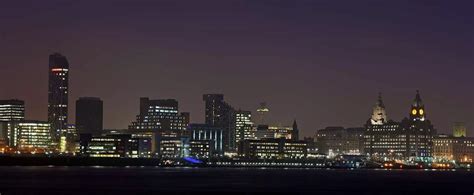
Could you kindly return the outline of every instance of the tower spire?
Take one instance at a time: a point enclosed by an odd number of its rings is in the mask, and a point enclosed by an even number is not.
[[[295,141],[299,140],[299,131],[298,126],[296,120],[297,119],[294,119],[292,127],[292,140],[297,140]]]
[[[387,122],[387,117],[385,109],[385,106],[382,99],[382,94],[379,92],[378,98],[375,106],[374,106],[372,115],[370,120],[371,124],[376,125],[381,125]]]
[[[425,111],[423,102],[420,95],[419,90],[416,90],[416,95],[413,103],[411,107],[410,117],[412,120],[419,121],[424,121],[425,119]]]
[[[383,93],[379,92],[377,104],[377,106],[384,108],[385,108],[382,98],[382,94]]]

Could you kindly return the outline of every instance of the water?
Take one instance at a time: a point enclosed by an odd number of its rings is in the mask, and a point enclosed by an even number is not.
[[[204,193],[251,194],[265,192],[270,192],[274,194],[467,194],[472,195],[474,191],[474,172],[467,171],[397,170],[338,170],[316,169],[270,169],[248,168],[171,168],[149,167],[0,167],[0,195],[17,194],[169,194],[183,193],[188,194]]]

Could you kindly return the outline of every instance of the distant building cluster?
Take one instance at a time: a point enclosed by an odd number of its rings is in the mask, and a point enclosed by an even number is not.
[[[465,124],[461,123],[454,123],[453,135],[438,135],[436,130],[429,120],[420,93],[416,94],[407,116],[399,121],[389,120],[381,94],[379,95],[370,118],[363,127],[346,128],[337,126],[329,127],[317,131],[313,137],[307,137],[301,140],[299,136],[299,130],[296,119],[287,125],[269,124],[267,118],[270,111],[266,103],[260,103],[255,117],[250,110],[235,109],[231,104],[225,101],[223,94],[203,94],[205,119],[203,123],[190,123],[190,113],[180,111],[178,101],[174,99],[158,99],[140,98],[138,113],[126,129],[108,130],[103,129],[103,101],[96,97],[81,97],[76,102],[76,124],[69,124],[68,119],[69,98],[68,100],[70,66],[65,56],[55,53],[49,56],[48,121],[25,120],[25,102],[21,100],[0,100],[0,144],[2,154],[25,155],[61,155],[93,157],[141,158],[177,159],[191,157],[196,159],[235,158],[259,160],[276,159],[304,159],[313,158],[336,159],[370,159],[374,161],[415,162],[427,162],[472,163],[474,156],[474,138],[467,137]]]

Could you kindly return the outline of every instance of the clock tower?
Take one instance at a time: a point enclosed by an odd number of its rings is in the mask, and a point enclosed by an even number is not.
[[[425,117],[426,115],[423,102],[422,101],[418,90],[417,89],[417,93],[413,103],[411,107],[410,114],[410,119],[413,121],[425,121]]]

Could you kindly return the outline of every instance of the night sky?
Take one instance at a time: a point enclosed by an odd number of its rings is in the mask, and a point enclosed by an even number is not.
[[[0,99],[18,98],[26,101],[28,119],[47,120],[48,54],[59,52],[66,56],[70,63],[70,123],[74,123],[75,99],[84,96],[95,96],[104,99],[104,128],[126,128],[139,112],[139,97],[149,97],[153,99],[174,98],[180,102],[180,111],[190,111],[192,122],[204,122],[204,107],[202,93],[224,93],[227,101],[236,108],[255,111],[261,101],[266,101],[271,111],[269,121],[289,126],[295,117],[304,136],[313,135],[316,130],[329,126],[361,126],[369,119],[379,91],[383,93],[389,119],[400,120],[408,114],[417,89],[419,89],[427,110],[427,116],[441,133],[449,133],[453,122],[467,122],[469,129],[468,134],[474,135],[474,94],[473,90],[474,58],[474,1],[315,1],[187,1],[74,1],[2,1],[0,8]]]

